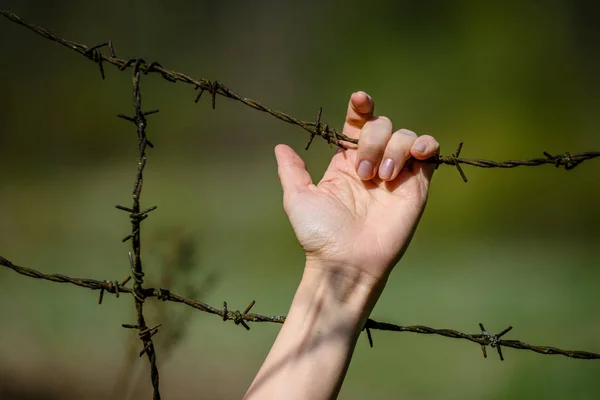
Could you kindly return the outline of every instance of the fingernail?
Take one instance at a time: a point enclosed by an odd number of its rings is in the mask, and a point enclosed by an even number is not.
[[[420,152],[424,152],[426,149],[426,144],[421,142],[416,144],[415,143],[414,149]]]
[[[359,93],[361,93],[365,95],[369,103],[372,103],[372,99],[370,95],[363,91],[359,91]]]
[[[360,162],[359,167],[357,171],[358,176],[363,180],[367,180],[371,178],[373,170],[373,166],[371,162],[367,160],[364,160]]]
[[[385,180],[389,179],[392,175],[394,167],[394,165],[393,160],[388,158],[389,159],[385,159],[381,165],[379,173],[380,177]]]

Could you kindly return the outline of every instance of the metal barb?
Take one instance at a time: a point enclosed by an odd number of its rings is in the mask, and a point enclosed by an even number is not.
[[[410,332],[420,334],[437,335],[455,339],[463,339],[479,344],[486,343],[487,339],[481,334],[468,334],[449,329],[437,329],[421,325],[403,326],[369,319],[364,327],[368,334],[372,330],[399,332]],[[28,277],[60,283],[67,283],[93,290],[101,290],[105,285],[104,281],[74,278],[65,275],[55,274],[45,274],[33,269],[19,266],[0,256],[0,265]],[[513,328],[509,327],[497,335],[499,345],[519,350],[528,350],[544,355],[559,355],[576,359],[600,359],[600,353],[574,350],[564,350],[556,347],[531,345],[517,340],[505,340],[499,339]],[[168,298],[166,298],[167,289],[144,288],[145,298],[154,297],[159,297],[159,292],[163,292],[165,298],[161,300],[184,304],[197,310],[220,316],[223,320],[223,314],[227,315],[226,302],[222,310],[200,301],[184,297],[168,291]],[[286,316],[270,316],[255,314],[248,314],[244,316],[245,321],[260,322],[266,322],[282,324],[285,320]],[[123,282],[119,292],[134,295],[133,290],[124,286],[132,277],[128,277]],[[136,325],[133,329],[139,329]]]
[[[567,171],[572,169],[576,167],[581,161],[575,161],[569,152],[565,152],[564,154],[551,155],[550,153],[544,151],[543,153],[547,158],[550,162],[554,163],[557,168],[563,166]]]
[[[146,116],[158,113],[159,111],[159,109],[156,109],[152,110],[143,112],[143,115]]]
[[[464,142],[460,142],[455,153],[450,155],[443,158],[443,163],[455,166],[461,177],[463,181],[467,184],[468,180],[465,174],[460,165],[461,160],[459,158],[462,148]],[[440,160],[440,156],[437,156],[436,159],[437,166],[439,166]]]
[[[195,103],[198,103],[204,91],[205,90],[198,85],[196,85],[194,89],[195,90],[196,90],[200,89],[199,93],[196,96],[194,100]]]
[[[195,100],[197,103],[205,89],[212,94],[212,106],[215,110],[217,95],[229,98],[288,123],[299,126],[309,132],[311,136],[307,150],[316,135],[323,137],[328,143],[346,149],[342,141],[357,144],[359,140],[348,137],[325,124],[321,124],[322,107],[320,108],[316,124],[297,119],[290,115],[268,107],[255,100],[240,96],[218,82],[205,79],[196,80],[182,73],[164,68],[158,62],[146,63],[141,57],[127,60],[117,58],[111,41],[89,47],[85,45],[61,38],[43,28],[26,22],[20,16],[5,10],[0,10],[0,14],[12,21],[28,28],[45,38],[67,47],[89,59],[98,65],[102,79],[105,79],[104,63],[114,65],[121,71],[133,66],[133,92],[135,116],[117,115],[121,118],[136,124],[138,138],[138,162],[133,194],[133,208],[119,206],[115,207],[131,214],[132,231],[127,240],[131,239],[133,252],[128,252],[132,275],[127,277],[120,286],[118,281],[100,281],[84,278],[80,279],[58,274],[45,274],[33,269],[18,266],[0,256],[0,265],[13,270],[21,275],[61,283],[68,283],[94,290],[100,290],[98,303],[102,303],[104,291],[113,292],[118,297],[120,292],[134,295],[138,321],[137,325],[122,324],[125,328],[136,329],[144,346],[140,355],[147,354],[151,367],[151,379],[154,390],[153,399],[160,399],[158,370],[156,366],[156,354],[151,337],[158,332],[159,325],[152,328],[147,328],[143,312],[143,305],[146,297],[156,297],[161,300],[182,303],[202,311],[222,316],[223,320],[230,319],[250,330],[245,321],[283,323],[286,316],[266,316],[248,313],[254,304],[253,300],[243,314],[236,310],[230,314],[225,301],[223,310],[219,310],[205,303],[174,294],[166,289],[144,288],[141,252],[140,224],[154,208],[141,211],[139,205],[143,181],[142,176],[146,161],[146,147],[154,147],[146,136],[146,117],[159,111],[141,111],[140,72],[146,75],[150,73],[160,74],[167,81],[194,85],[196,90],[201,89]],[[486,345],[495,346],[503,361],[501,346],[533,351],[542,354],[556,354],[579,359],[600,359],[600,354],[590,352],[563,350],[548,346],[534,346],[520,341],[499,339],[513,328],[510,327],[496,335],[489,334],[480,323],[482,334],[470,335],[447,329],[436,329],[424,326],[402,326],[379,322],[369,319],[365,327],[371,348],[373,344],[371,329],[441,335],[446,337],[469,340],[481,344],[483,353],[486,358]],[[498,162],[480,159],[459,159],[462,146],[461,141],[455,154],[446,157],[437,155],[426,161],[431,163],[452,165],[456,167],[464,182],[468,182],[460,164],[484,168],[513,168],[519,166],[534,166],[550,164],[570,170],[587,160],[600,157],[600,151],[574,154],[567,153],[556,155],[544,152],[545,158]],[[124,286],[132,277],[134,281],[132,290]],[[101,49],[107,45],[110,56],[103,55]]]
[[[243,313],[244,315],[248,313],[252,308],[255,304],[255,300],[252,300],[246,308]]]
[[[232,318],[230,318],[234,321],[235,325],[237,325],[241,324],[246,330],[250,330],[250,328],[246,323],[244,320],[242,315],[239,310],[237,310],[232,313]]]
[[[105,281],[107,280],[102,281],[103,285],[100,289],[98,304],[102,304],[105,290],[111,293],[115,293],[116,298],[119,298],[120,290],[120,286],[124,287],[127,282],[131,279],[131,276],[127,276],[120,285],[118,281]]]
[[[499,355],[501,361],[504,361],[504,359],[501,348],[501,342],[500,337],[501,337],[511,330],[512,330],[512,326],[510,326],[502,331],[502,332],[496,335],[491,334],[485,330],[484,326],[479,322],[479,326],[482,332],[482,335],[486,342],[481,344],[484,357],[487,358],[486,345],[490,345],[492,348],[496,348]]]
[[[371,332],[369,325],[369,323],[371,320],[369,319],[365,325],[363,329],[364,330],[366,331],[368,340],[369,341],[369,345],[372,349],[374,346],[374,344]]]
[[[228,312],[227,303],[225,300],[223,303],[223,311],[222,309],[223,316],[222,314],[223,321],[227,321],[228,317]]]
[[[98,301],[99,306],[100,305],[101,305],[103,300],[104,290],[106,289],[102,288],[101,287]]]
[[[212,96],[212,109],[215,110],[216,106],[216,97],[218,90],[221,86],[219,82],[215,80],[213,81],[209,81],[209,90]]]
[[[223,301],[222,317],[223,321],[231,320],[237,325],[242,325],[246,330],[250,330],[250,328],[244,319],[249,310],[254,306],[255,302],[253,299],[242,314],[238,309],[232,312],[228,310],[227,302]]]
[[[153,389],[153,399],[160,400],[158,368],[156,364],[156,355],[152,337],[158,330],[158,326],[148,328],[143,311],[145,301],[148,293],[152,293],[154,289],[148,290],[144,287],[144,275],[141,254],[141,222],[148,217],[148,213],[154,210],[155,206],[142,211],[140,205],[143,182],[143,172],[147,161],[146,154],[147,147],[154,147],[146,135],[146,116],[156,113],[158,110],[143,112],[142,107],[142,98],[140,88],[141,73],[146,74],[158,67],[156,62],[146,65],[144,59],[139,58],[130,60],[123,64],[123,68],[133,64],[132,79],[133,89],[134,117],[124,118],[135,124],[138,138],[138,160],[132,195],[132,207],[120,207],[120,209],[130,211],[129,217],[131,224],[131,232],[124,240],[131,240],[132,251],[128,251],[133,282],[133,288],[129,293],[133,294],[137,318],[137,326],[139,339],[143,344],[143,348],[140,353],[140,357],[145,354],[148,358],[150,365],[150,372]]]
[[[133,213],[133,210],[127,207],[119,205],[115,205],[115,209],[116,207],[117,209],[131,213]]]
[[[105,73],[103,65],[104,58],[102,54],[99,49],[105,46],[110,46],[109,51],[114,54],[114,49],[112,49],[112,43],[113,42],[109,41],[104,43],[100,44],[87,48],[83,53],[86,57],[98,64],[102,80],[106,79],[105,78]]]
[[[213,109],[215,105],[215,98],[217,94],[242,103],[247,106],[259,111],[267,113],[276,118],[285,122],[299,126],[313,135],[314,131],[314,123],[303,121],[283,112],[271,108],[255,100],[238,95],[217,81],[211,81],[207,79],[195,79],[183,73],[162,67],[157,61],[147,64],[141,59],[132,59],[126,60],[117,58],[111,41],[107,42],[109,48],[110,56],[103,55],[99,50],[100,45],[93,49],[82,44],[58,37],[45,29],[27,22],[14,13],[4,10],[0,10],[0,14],[18,24],[26,27],[45,38],[63,45],[97,63],[105,62],[115,66],[120,70],[124,70],[136,64],[146,73],[159,73],[163,79],[173,82],[180,82],[193,85],[196,90],[201,89],[195,100],[196,103],[205,89],[209,90],[213,96]],[[573,154],[566,153],[561,156],[549,156],[524,160],[511,160],[500,162],[482,159],[458,159],[459,153],[449,156],[435,156],[425,161],[437,165],[446,164],[455,166],[459,172],[463,181],[467,181],[466,177],[459,164],[465,164],[482,168],[514,168],[518,166],[536,166],[547,164],[562,165],[567,170],[573,169],[584,161],[600,157],[600,151]],[[347,136],[332,129],[330,134],[326,130],[321,136],[331,145],[347,149],[340,141],[357,144],[358,140]],[[130,120],[127,116],[121,117]],[[90,53],[96,54],[92,57]]]
[[[212,81],[206,80],[202,80],[202,82],[195,83],[195,90],[201,89],[195,98],[194,103],[198,103],[201,97],[205,90],[211,93],[212,99],[212,109],[214,110],[216,107],[216,94],[222,94],[218,92],[220,88],[221,90],[222,86],[217,80]]]
[[[109,52],[111,56],[111,57],[116,58],[116,55],[113,44],[111,40],[108,40],[108,44]]]
[[[117,114],[117,117],[124,119],[133,123],[137,123],[136,122],[135,118],[127,116],[128,115],[121,114]]]
[[[154,335],[162,325],[163,324],[159,324],[152,327],[146,327],[145,329],[139,330],[138,334],[139,334],[140,337],[144,337],[146,336],[150,337]]]
[[[313,141],[314,137],[318,135],[322,136],[321,127],[322,107],[320,107],[318,113],[317,119],[315,124],[315,128],[314,132],[311,133],[310,139],[308,143],[305,148],[305,150],[308,150]]]

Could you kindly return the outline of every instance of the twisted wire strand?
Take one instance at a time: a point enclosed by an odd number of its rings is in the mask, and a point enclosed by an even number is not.
[[[143,344],[143,349],[139,356],[146,354],[150,364],[150,373],[154,400],[161,400],[159,385],[159,374],[156,359],[156,352],[152,336],[158,332],[159,326],[148,328],[143,311],[145,299],[143,280],[144,275],[141,254],[141,222],[148,217],[148,212],[153,211],[157,207],[152,207],[142,212],[140,205],[140,200],[143,184],[143,172],[146,165],[146,149],[153,146],[146,136],[146,116],[158,112],[158,110],[143,112],[140,85],[140,65],[143,60],[137,60],[134,65],[132,78],[133,90],[133,99],[135,114],[132,118],[124,115],[118,116],[135,124],[138,138],[138,152],[137,167],[132,197],[133,203],[131,209],[123,206],[118,206],[119,209],[130,212],[131,232],[124,241],[131,239],[133,253],[129,253],[130,263],[133,279],[133,290],[134,300],[137,316],[137,325],[123,325],[124,327],[138,330],[138,335]]]
[[[159,375],[156,360],[156,354],[152,337],[159,331],[160,325],[148,327],[143,312],[144,301],[148,298],[155,297],[159,300],[185,304],[201,311],[220,316],[223,321],[231,320],[249,330],[248,322],[261,322],[284,323],[286,316],[266,316],[249,312],[256,302],[251,302],[243,312],[229,310],[225,301],[222,308],[216,308],[198,300],[186,298],[163,288],[146,288],[143,284],[144,275],[141,257],[141,223],[156,206],[141,210],[140,203],[147,148],[153,146],[146,136],[146,117],[159,111],[142,111],[142,101],[140,87],[141,74],[156,73],[169,82],[181,82],[192,85],[198,92],[194,101],[198,102],[205,91],[212,96],[212,107],[215,108],[217,95],[238,101],[253,109],[267,113],[285,122],[299,126],[310,133],[309,148],[315,136],[320,136],[330,144],[345,148],[347,144],[357,144],[357,139],[350,138],[326,124],[321,123],[322,111],[320,107],[316,122],[302,121],[278,110],[272,109],[255,100],[240,96],[219,82],[206,79],[194,79],[182,73],[164,68],[157,62],[148,63],[138,57],[128,60],[117,58],[111,41],[93,46],[89,46],[61,38],[44,28],[25,22],[21,17],[7,10],[0,10],[0,14],[46,38],[71,49],[91,60],[98,65],[102,79],[105,78],[104,62],[114,65],[121,71],[132,67],[133,98],[135,115],[131,117],[124,115],[120,117],[135,124],[138,138],[138,160],[133,192],[133,203],[131,207],[116,205],[118,209],[128,212],[131,222],[131,232],[122,241],[131,241],[133,252],[129,253],[131,274],[122,281],[101,281],[84,278],[74,278],[59,274],[45,274],[34,269],[18,266],[0,256],[0,264],[24,276],[60,283],[68,283],[94,290],[100,290],[98,304],[102,303],[105,292],[114,293],[117,298],[121,292],[134,296],[138,324],[122,324],[125,328],[137,330],[143,346],[140,356],[146,354],[149,360],[154,400],[160,400]],[[371,347],[373,343],[371,330],[380,330],[432,334],[471,341],[480,345],[483,355],[487,357],[486,346],[494,347],[503,361],[502,347],[533,351],[542,354],[556,354],[579,359],[599,359],[600,354],[583,351],[564,350],[549,346],[535,346],[516,340],[508,340],[500,338],[512,329],[512,326],[497,334],[491,334],[479,323],[482,334],[467,334],[448,329],[436,329],[421,325],[403,326],[368,319],[365,328]],[[482,159],[460,158],[461,142],[455,153],[448,156],[436,156],[425,161],[432,163],[455,166],[463,180],[468,182],[460,164],[484,168],[513,168],[519,166],[534,166],[550,164],[570,170],[587,160],[600,157],[600,152],[589,152],[574,154],[567,153],[554,155],[544,151],[544,157],[498,162]],[[133,276],[133,289],[125,286]],[[108,47],[109,55],[103,54],[100,49]]]
[[[138,63],[138,59],[127,60],[116,57],[112,41],[93,46],[89,46],[69,40],[64,39],[39,26],[26,22],[19,16],[7,10],[0,9],[0,14],[12,21],[27,28],[49,40],[60,44],[73,50],[98,64],[102,78],[105,77],[103,63],[106,62],[115,66],[121,71],[134,66],[145,74],[152,73],[160,74],[163,79],[172,82],[180,82],[194,86],[195,90],[199,90],[195,99],[196,103],[205,91],[212,95],[212,107],[215,108],[216,96],[222,96],[240,102],[253,109],[267,113],[280,120],[300,127],[311,134],[307,150],[315,136],[319,136],[326,140],[329,144],[345,148],[347,144],[357,144],[358,140],[345,135],[329,125],[321,123],[322,108],[319,112],[316,122],[303,121],[283,112],[269,107],[255,100],[239,95],[217,81],[213,81],[203,78],[195,79],[183,73],[168,69],[156,62],[148,63],[144,62]],[[548,164],[565,167],[566,171],[572,169],[585,161],[600,157],[600,151],[585,152],[573,154],[566,152],[562,154],[553,155],[543,151],[544,157],[521,160],[496,161],[474,158],[459,158],[462,142],[457,152],[449,156],[443,156],[433,157],[424,161],[441,165],[450,165],[456,167],[463,181],[467,182],[466,176],[460,164],[483,168],[514,168],[520,166],[538,166]],[[110,55],[103,54],[100,49],[104,47],[108,47]]]
[[[463,339],[479,344],[484,350],[487,345],[496,348],[507,347],[519,350],[527,350],[546,355],[562,355],[566,357],[577,359],[600,359],[600,354],[586,351],[566,350],[551,346],[541,346],[531,345],[521,341],[501,339],[502,334],[494,335],[484,332],[477,334],[468,334],[449,329],[437,329],[421,325],[404,326],[368,319],[365,328],[372,344],[371,330],[399,332],[410,332],[420,334],[437,335],[455,339]],[[230,311],[226,306],[220,309],[198,300],[186,298],[176,294],[166,289],[144,288],[144,294],[145,298],[157,297],[159,300],[185,304],[198,310],[219,316],[224,321],[231,320],[238,324],[253,322],[267,322],[284,324],[286,315],[270,316],[248,313],[254,304],[252,301],[244,312]],[[36,270],[16,265],[0,256],[0,265],[9,268],[22,275],[54,282],[69,283],[93,290],[104,290],[110,293],[115,293],[115,286],[103,281],[75,278],[57,274],[45,274]],[[133,294],[133,290],[123,285],[119,285],[118,291],[122,293]]]
[[[581,359],[600,359],[600,354],[586,351],[564,350],[550,346],[541,346],[531,345],[518,340],[512,340],[500,339],[502,335],[513,328],[511,327],[507,328],[506,332],[496,335],[492,335],[488,333],[483,329],[481,334],[467,334],[451,329],[437,329],[421,325],[407,326],[402,326],[368,319],[365,330],[371,329],[398,332],[409,332],[421,334],[429,334],[438,335],[450,338],[467,340],[485,346],[491,346],[500,349],[502,346],[520,350],[529,350],[540,354],[553,355],[562,355],[570,358]],[[482,348],[484,357],[487,357],[484,346]],[[504,359],[500,351],[499,351],[501,359]]]
[[[158,62],[148,63],[143,62],[139,66],[140,70],[146,74],[151,73],[158,73],[166,80],[173,82],[181,82],[193,85],[196,90],[200,89],[196,102],[204,91],[208,91],[213,97],[213,109],[215,104],[215,96],[218,95],[238,101],[252,108],[269,114],[285,122],[299,126],[312,134],[318,135],[324,138],[331,144],[340,145],[340,141],[357,142],[332,128],[324,129],[317,129],[316,123],[297,119],[285,113],[271,108],[253,99],[240,96],[217,81],[212,81],[203,78],[195,79],[183,73],[164,68]],[[104,72],[103,63],[106,62],[115,66],[122,70],[133,66],[136,59],[130,60],[120,59],[114,55],[114,49],[110,41],[96,46],[90,46],[61,38],[44,28],[24,21],[21,17],[7,10],[0,9],[0,14],[12,21],[27,28],[49,40],[53,41],[71,49],[93,61],[99,64],[101,75],[104,79]],[[111,55],[102,54],[99,49],[105,46],[109,47]]]

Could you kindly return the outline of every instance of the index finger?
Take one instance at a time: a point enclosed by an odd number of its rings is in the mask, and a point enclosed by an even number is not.
[[[344,134],[352,138],[357,139],[361,130],[367,121],[368,121],[373,117],[374,107],[374,102],[370,96],[366,93],[359,90],[351,95],[346,116],[344,127]]]

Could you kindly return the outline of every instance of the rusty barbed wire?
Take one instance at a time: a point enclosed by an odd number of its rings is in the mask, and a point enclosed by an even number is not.
[[[512,327],[508,328],[496,335],[488,333],[480,323],[479,325],[482,332],[477,334],[468,334],[449,329],[437,329],[421,325],[404,326],[368,319],[364,328],[367,334],[370,346],[373,347],[372,330],[399,332],[409,332],[421,334],[437,335],[455,339],[464,339],[481,345],[483,356],[487,358],[486,345],[497,349],[501,360],[505,360],[501,351],[501,346],[520,350],[527,350],[546,355],[562,355],[566,357],[577,359],[600,359],[600,354],[586,351],[566,350],[550,346],[541,346],[531,345],[521,341],[501,339]],[[196,309],[219,316],[224,321],[231,320],[235,323],[243,325],[246,329],[250,329],[247,322],[267,322],[283,324],[287,316],[271,316],[249,313],[250,309],[256,304],[253,300],[243,312],[229,310],[226,303],[222,309],[215,308],[198,300],[189,299],[171,292],[165,289],[145,288],[143,293],[146,298],[155,297],[161,300],[185,304]],[[0,256],[0,265],[9,268],[22,275],[54,282],[68,283],[94,290],[103,289],[110,293],[116,294],[115,287],[107,285],[106,281],[73,278],[63,275],[53,274],[47,275],[34,269],[18,266]],[[121,293],[132,294],[132,290],[121,285],[119,289]]]
[[[238,101],[256,110],[265,112],[285,122],[299,126],[312,134],[318,135],[335,145],[341,145],[341,141],[355,142],[355,141],[332,128],[325,129],[315,122],[302,121],[278,110],[272,109],[255,100],[241,96],[227,88],[219,82],[206,79],[195,79],[185,74],[164,68],[157,62],[147,63],[143,62],[138,67],[144,74],[153,73],[158,73],[166,80],[172,82],[181,82],[195,86],[193,90],[200,90],[193,101],[198,102],[202,94],[206,91],[211,94],[214,109],[217,95]],[[19,16],[7,10],[0,9],[0,14],[18,24],[26,27],[49,40],[60,44],[73,50],[98,64],[102,78],[105,78],[103,62],[111,64],[122,70],[133,66],[136,59],[128,60],[117,58],[111,40],[91,47],[74,41],[64,39],[39,26],[26,22]],[[110,55],[105,55],[99,50],[104,47],[108,47]]]
[[[241,96],[228,88],[218,81],[203,78],[195,79],[185,74],[165,68],[158,62],[142,62],[137,66],[144,74],[157,73],[164,79],[171,82],[180,82],[193,85],[195,90],[200,90],[193,101],[198,102],[205,91],[211,94],[212,100],[212,108],[215,108],[217,95],[241,102],[247,106],[259,111],[265,112],[283,121],[300,127],[310,133],[310,139],[305,149],[309,148],[315,136],[319,136],[326,140],[329,144],[345,148],[347,143],[357,144],[358,140],[345,135],[329,125],[321,123],[322,110],[320,107],[316,122],[303,121],[283,112],[271,108],[255,100]],[[460,143],[456,152],[448,156],[439,155],[426,160],[433,164],[455,166],[464,182],[468,181],[461,164],[484,168],[514,168],[520,166],[537,166],[548,164],[570,170],[587,160],[600,157],[600,151],[585,152],[572,154],[568,152],[554,155],[544,150],[542,157],[520,160],[497,161],[474,158],[459,158],[463,143]],[[0,14],[12,21],[27,28],[49,40],[53,41],[73,50],[98,64],[102,79],[105,79],[104,62],[114,65],[122,71],[135,65],[136,59],[125,60],[116,57],[113,44],[109,41],[93,46],[89,46],[69,40],[64,39],[39,26],[26,22],[19,16],[7,10],[0,9]],[[100,51],[104,47],[108,47],[109,55],[104,54]]]
[[[423,334],[433,334],[451,338],[468,340],[481,345],[483,356],[487,358],[486,346],[490,346],[497,349],[501,361],[505,360],[501,351],[501,346],[522,350],[529,350],[540,354],[553,355],[562,355],[570,358],[581,359],[600,359],[600,354],[586,351],[563,350],[552,346],[535,346],[516,340],[499,339],[512,329],[512,325],[496,335],[487,332],[481,323],[478,324],[482,332],[481,334],[466,334],[455,330],[447,329],[436,329],[421,325],[409,326],[401,326],[369,319],[366,324],[364,329],[367,333],[369,340],[370,346],[373,347],[373,340],[370,330],[377,330],[399,332],[409,332]]]
[[[167,229],[162,229],[148,241],[146,237],[144,247],[149,249],[149,253],[160,257],[160,273],[157,281],[151,278],[159,287],[167,287],[183,285],[184,296],[198,299],[200,293],[207,294],[214,285],[216,274],[212,271],[196,285],[191,273],[196,262],[195,257],[197,250],[196,240],[178,228],[171,227]],[[196,310],[189,307],[184,307],[176,313],[161,302],[145,302],[144,312],[147,317],[150,311],[150,318],[160,324],[160,336],[153,338],[156,351],[161,356],[156,360],[159,371],[173,354],[173,350],[187,335]],[[117,378],[112,388],[110,398],[131,399],[141,386],[143,376],[140,372],[140,368],[136,368],[136,362],[138,358],[138,338],[132,337],[123,353],[120,371],[116,374]]]
[[[265,112],[281,120],[301,127],[311,134],[306,149],[310,147],[315,136],[320,136],[330,144],[345,148],[345,143],[357,144],[357,140],[346,136],[328,125],[321,123],[322,111],[320,107],[316,122],[302,121],[280,111],[272,109],[254,100],[240,96],[217,81],[202,79],[196,80],[182,73],[166,69],[156,62],[146,63],[141,57],[127,60],[117,58],[111,41],[90,47],[83,44],[60,38],[43,28],[26,22],[19,16],[9,11],[0,10],[0,14],[50,40],[70,48],[98,64],[102,79],[105,78],[104,62],[117,66],[122,71],[131,67],[135,116],[117,115],[136,125],[138,140],[137,168],[132,196],[134,201],[131,207],[116,205],[117,209],[128,212],[131,223],[131,232],[122,241],[131,241],[133,252],[129,252],[131,275],[120,281],[102,281],[84,278],[74,278],[59,274],[45,274],[34,269],[17,266],[0,255],[0,264],[24,276],[60,283],[68,283],[93,290],[99,290],[98,304],[102,304],[105,292],[112,293],[118,298],[120,293],[133,295],[137,316],[137,324],[123,324],[123,328],[136,329],[143,346],[139,356],[146,354],[150,364],[150,372],[153,389],[153,399],[160,400],[159,377],[153,336],[159,332],[160,324],[148,328],[143,311],[146,299],[154,297],[160,300],[185,304],[195,309],[220,316],[223,321],[230,320],[249,331],[249,322],[267,322],[283,324],[286,316],[268,316],[250,313],[255,304],[252,300],[243,312],[229,309],[226,301],[220,309],[203,302],[176,294],[165,288],[144,288],[144,275],[141,256],[141,223],[156,206],[142,210],[140,204],[147,148],[153,146],[146,136],[146,117],[159,111],[142,111],[142,100],[140,88],[141,73],[158,73],[167,81],[192,84],[198,93],[193,101],[198,102],[205,91],[211,94],[213,110],[215,108],[217,95],[238,101],[254,109]],[[502,347],[533,351],[542,354],[556,354],[579,359],[600,359],[600,354],[590,352],[565,350],[548,346],[535,346],[516,340],[501,339],[513,327],[509,327],[498,334],[489,334],[480,322],[481,334],[468,334],[448,329],[436,329],[421,325],[403,326],[368,319],[364,328],[372,348],[373,342],[371,330],[433,334],[451,338],[468,340],[481,346],[483,356],[487,357],[486,346],[494,347],[503,361]],[[461,142],[456,152],[449,156],[438,156],[430,158],[428,162],[455,166],[466,183],[467,179],[460,165],[464,164],[484,168],[509,168],[550,164],[570,170],[589,159],[600,157],[600,152],[590,152],[574,154],[567,153],[554,155],[544,151],[544,158],[498,162],[482,159],[467,159],[459,157],[463,146]],[[109,57],[99,50],[108,47]],[[133,278],[133,288],[125,286]]]
[[[130,293],[134,296],[134,300],[137,316],[137,325],[123,324],[123,328],[137,329],[139,338],[143,344],[143,348],[139,355],[140,357],[146,354],[150,364],[150,372],[153,389],[153,400],[160,400],[159,381],[159,374],[156,359],[156,352],[152,338],[158,331],[160,325],[151,328],[147,326],[143,310],[145,299],[143,280],[144,275],[141,256],[141,222],[148,217],[148,213],[156,209],[156,205],[141,211],[140,200],[143,184],[143,172],[147,161],[146,154],[147,147],[153,147],[146,135],[146,116],[157,113],[159,110],[142,111],[142,102],[140,86],[140,65],[144,62],[141,58],[134,61],[132,81],[133,85],[133,98],[135,114],[133,118],[119,113],[119,117],[135,124],[138,138],[138,150],[137,169],[132,196],[133,203],[131,208],[119,205],[115,206],[117,209],[128,212],[131,222],[131,233],[123,239],[123,243],[131,239],[133,253],[129,251],[129,258],[133,279],[133,289]],[[119,285],[115,285],[116,291]]]

